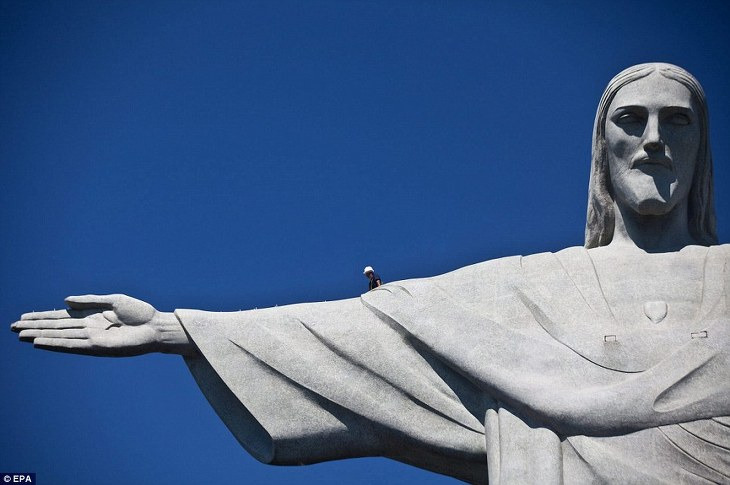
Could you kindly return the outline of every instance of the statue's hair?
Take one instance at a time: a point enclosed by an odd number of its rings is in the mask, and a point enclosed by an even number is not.
[[[677,66],[663,63],[646,63],[630,67],[621,72],[610,81],[599,102],[594,125],[587,216],[585,235],[585,248],[591,248],[608,245],[613,240],[615,221],[613,191],[611,184],[606,150],[605,129],[608,108],[619,90],[628,84],[656,72],[665,77],[679,82],[689,89],[696,102],[700,126],[700,142],[692,184],[688,197],[688,220],[690,233],[698,244],[708,245],[717,244],[716,221],[713,197],[713,171],[709,137],[709,124],[706,97],[700,84],[689,72]]]

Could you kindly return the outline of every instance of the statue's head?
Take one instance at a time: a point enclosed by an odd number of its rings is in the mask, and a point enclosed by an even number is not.
[[[704,92],[698,81],[688,72],[676,66],[662,63],[650,63],[633,66],[616,75],[609,83],[599,103],[593,131],[592,160],[585,240],[585,247],[590,248],[607,245],[613,240],[615,220],[615,205],[620,205],[643,216],[663,216],[674,210],[687,210],[688,216],[689,232],[697,244],[708,245],[717,243],[716,225],[712,189],[712,161],[709,140],[708,112]]]

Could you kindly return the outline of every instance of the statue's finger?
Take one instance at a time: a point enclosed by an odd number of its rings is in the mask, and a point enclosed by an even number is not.
[[[21,315],[21,320],[32,320],[51,319],[55,319],[70,318],[70,313],[66,310],[54,310],[50,311],[30,312]]]
[[[75,310],[96,309],[104,309],[108,310],[113,308],[113,306],[119,299],[120,295],[115,294],[105,295],[97,295],[89,294],[91,295],[70,296],[65,299],[65,301],[70,308]]]
[[[56,319],[79,318],[83,318],[92,314],[99,312],[103,310],[96,308],[98,309],[76,310],[60,310],[46,311],[26,313],[21,316],[21,320],[51,320]]]
[[[61,329],[57,330],[37,329],[30,329],[21,331],[18,338],[22,341],[31,341],[37,338],[57,338],[80,339],[84,339],[88,338],[88,333],[87,329],[82,328],[78,329]]]
[[[83,339],[51,338],[39,337],[34,340],[33,345],[36,348],[60,352],[75,353],[88,353],[91,351],[92,347],[89,340]]]
[[[62,329],[85,328],[86,324],[79,319],[73,318],[66,318],[68,319],[46,320],[23,320],[15,322],[11,326],[11,331],[18,332],[28,329]]]

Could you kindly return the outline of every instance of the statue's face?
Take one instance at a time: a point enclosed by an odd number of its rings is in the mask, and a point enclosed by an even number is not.
[[[666,78],[656,71],[648,76],[630,83],[619,90],[608,109],[605,128],[606,149],[614,198],[618,204],[629,208],[642,215],[660,215],[668,213],[681,201],[686,200],[691,186],[700,143],[700,130],[697,106],[688,88],[674,80]]]

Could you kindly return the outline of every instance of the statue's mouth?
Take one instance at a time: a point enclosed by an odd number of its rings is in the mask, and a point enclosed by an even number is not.
[[[652,157],[644,156],[634,160],[631,165],[631,168],[638,168],[644,166],[653,166],[651,165],[660,166],[672,170],[673,166],[671,158],[666,157]]]

